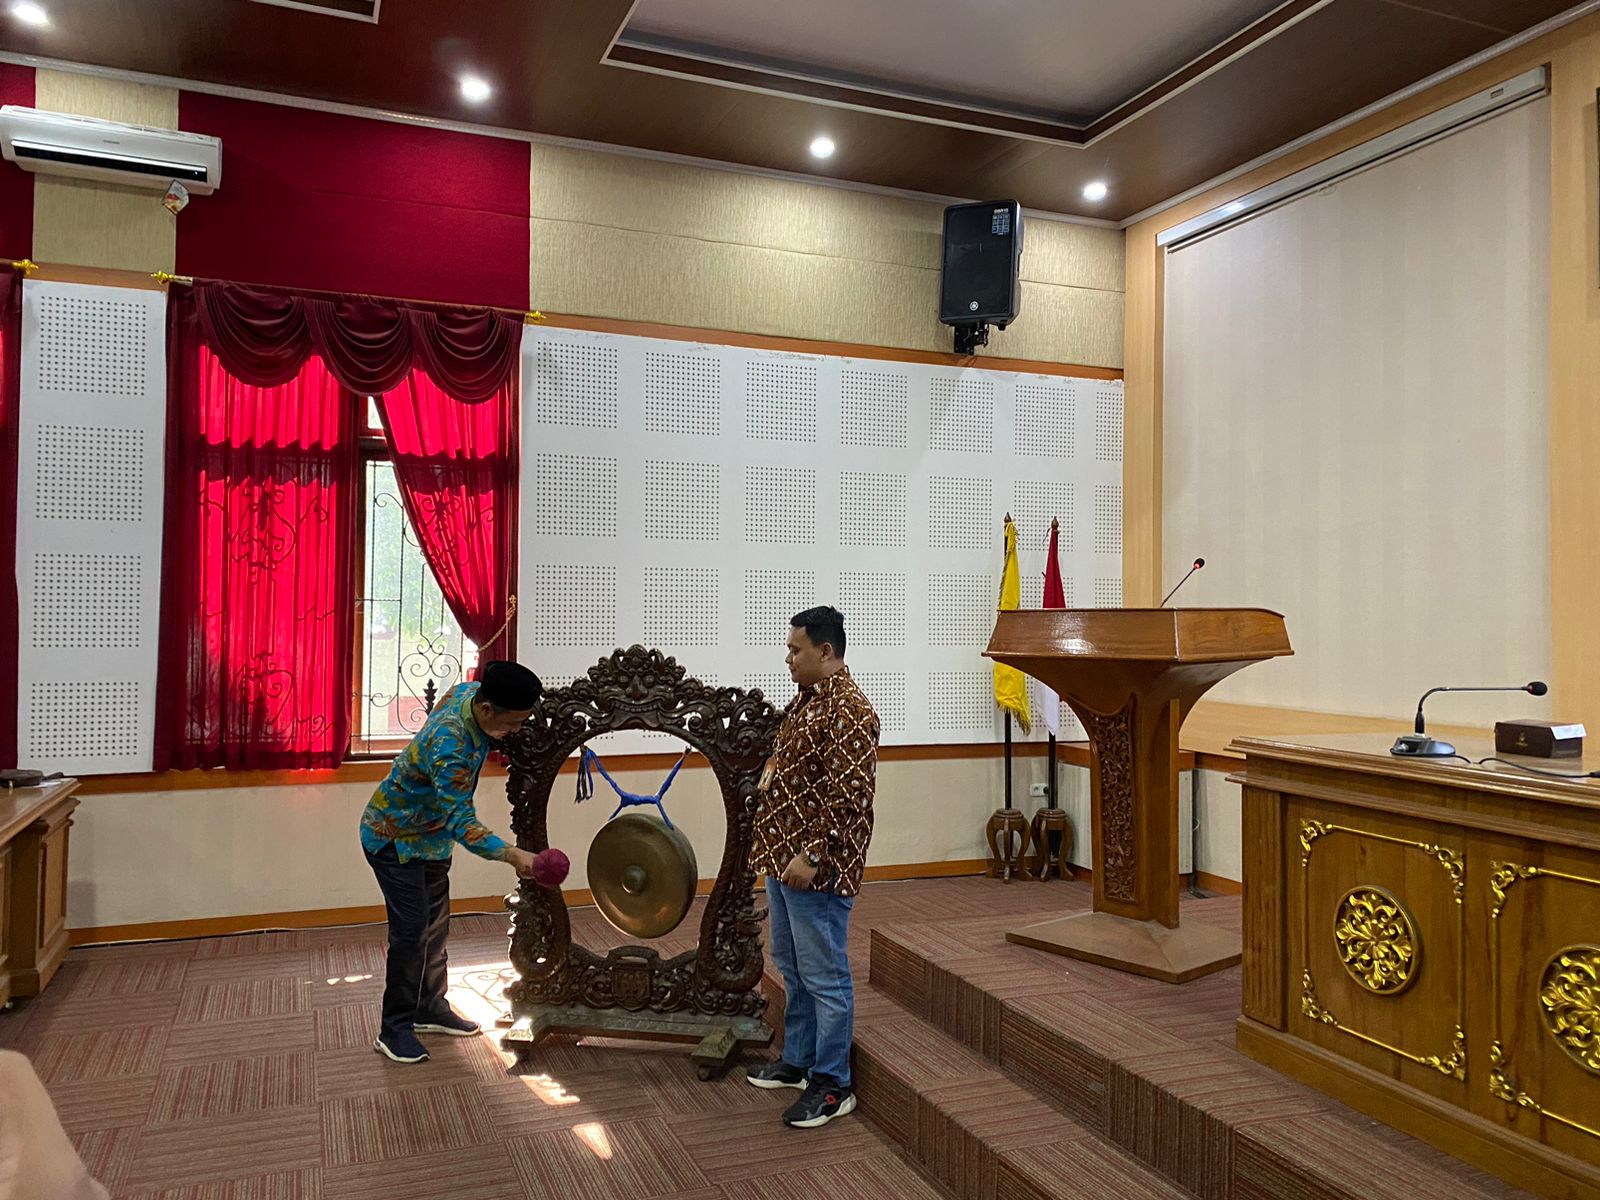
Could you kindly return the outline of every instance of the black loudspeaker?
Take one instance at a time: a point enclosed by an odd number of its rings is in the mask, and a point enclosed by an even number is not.
[[[1004,329],[1018,314],[1020,307],[1019,265],[1022,248],[1021,209],[1016,200],[950,206],[944,210],[944,247],[939,316],[940,322],[951,326],[992,325]]]

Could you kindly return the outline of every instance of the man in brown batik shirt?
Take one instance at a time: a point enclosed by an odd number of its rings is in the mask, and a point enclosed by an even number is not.
[[[849,916],[861,882],[872,829],[879,719],[844,664],[845,638],[843,617],[835,608],[817,607],[795,616],[789,633],[787,663],[800,692],[787,708],[761,783],[762,802],[756,818],[751,864],[766,874],[771,952],[786,987],[785,1042],[782,1060],[748,1070],[748,1081],[757,1088],[803,1088],[803,1095],[783,1114],[786,1125],[814,1128],[855,1109],[850,1070],[854,999],[847,945]]]

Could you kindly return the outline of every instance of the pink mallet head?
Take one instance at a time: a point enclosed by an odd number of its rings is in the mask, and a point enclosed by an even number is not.
[[[557,888],[564,881],[570,871],[570,863],[568,858],[561,850],[550,848],[539,852],[535,855],[531,878],[540,886],[548,888]]]

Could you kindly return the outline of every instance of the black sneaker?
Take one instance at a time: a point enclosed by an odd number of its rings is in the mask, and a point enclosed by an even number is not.
[[[856,1099],[851,1089],[824,1078],[812,1078],[803,1095],[782,1115],[785,1125],[798,1128],[818,1128],[835,1118],[853,1112],[856,1106]]]
[[[373,1049],[395,1062],[405,1064],[413,1064],[429,1059],[429,1054],[416,1037],[409,1033],[402,1032],[393,1034],[380,1034],[373,1044]]]
[[[786,1088],[805,1089],[808,1077],[806,1070],[788,1064],[781,1060],[747,1068],[746,1073],[747,1082],[756,1087],[764,1089],[777,1089]]]
[[[447,1008],[444,1013],[417,1019],[413,1026],[415,1033],[439,1033],[460,1037],[475,1036],[481,1032],[481,1026]]]

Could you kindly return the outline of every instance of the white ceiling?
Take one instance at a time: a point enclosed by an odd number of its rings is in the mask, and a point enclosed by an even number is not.
[[[800,65],[806,74],[842,82],[880,81],[917,96],[989,100],[992,106],[1027,113],[1089,117],[1102,115],[1280,5],[1279,0],[740,0],[640,0],[625,30],[628,39],[666,40],[720,49],[729,59]]]

